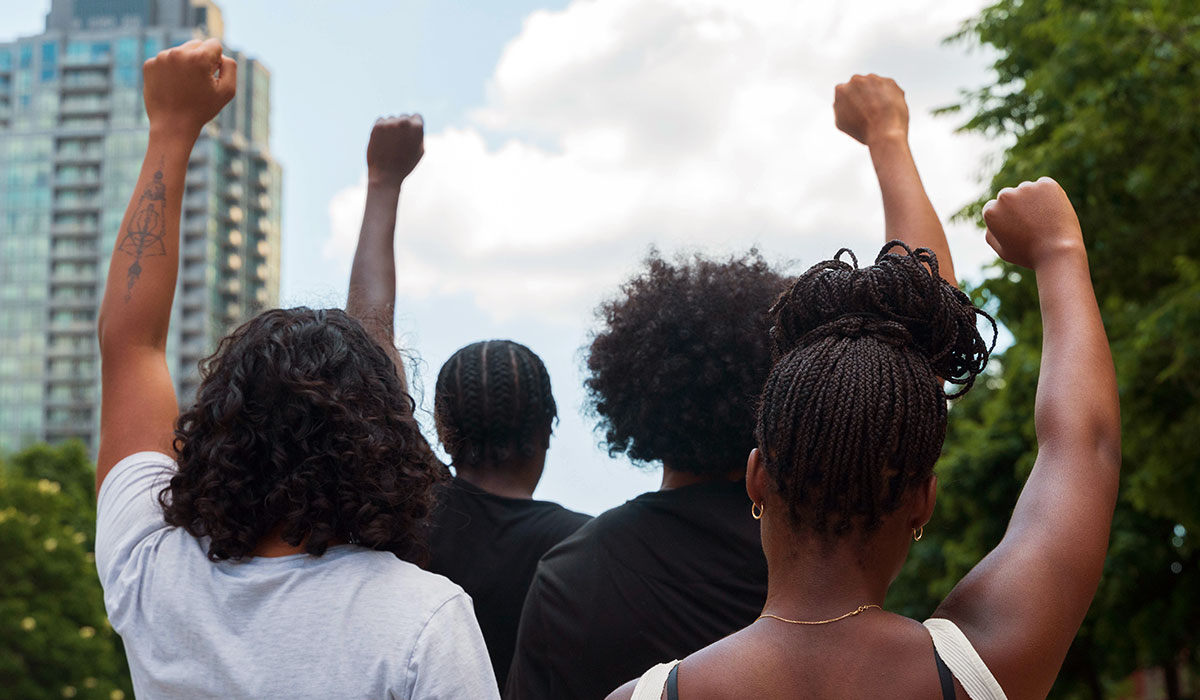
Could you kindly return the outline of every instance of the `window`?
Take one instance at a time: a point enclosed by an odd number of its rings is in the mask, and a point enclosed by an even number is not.
[[[156,37],[146,37],[143,47],[143,58],[146,60],[153,57],[162,50],[162,41]]]
[[[23,69],[27,69],[31,67],[32,62],[33,50],[32,45],[29,44],[25,44],[20,47],[19,67]]]
[[[54,80],[56,74],[58,53],[58,45],[54,42],[44,42],[41,47],[41,67],[40,82],[48,82]]]

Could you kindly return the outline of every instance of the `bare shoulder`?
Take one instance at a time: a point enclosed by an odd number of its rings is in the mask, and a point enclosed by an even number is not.
[[[626,683],[608,695],[606,700],[631,700],[635,688],[638,681],[635,679]]]

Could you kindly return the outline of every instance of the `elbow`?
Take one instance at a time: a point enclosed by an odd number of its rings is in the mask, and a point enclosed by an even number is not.
[[[105,355],[108,343],[108,335],[107,331],[109,326],[107,316],[102,305],[98,317],[96,327],[96,334],[99,351],[101,356]]]

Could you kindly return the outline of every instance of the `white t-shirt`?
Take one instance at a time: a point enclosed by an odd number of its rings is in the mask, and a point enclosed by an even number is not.
[[[498,700],[497,686],[470,599],[457,585],[388,554],[351,545],[333,546],[320,558],[304,554],[213,563],[206,557],[206,543],[165,522],[156,496],[176,467],[170,456],[144,451],[120,461],[108,475],[99,494],[96,545],[96,560],[109,619],[124,641],[138,700],[218,698],[343,698],[423,700]]]

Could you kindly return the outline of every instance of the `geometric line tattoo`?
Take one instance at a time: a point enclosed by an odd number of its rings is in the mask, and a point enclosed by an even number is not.
[[[166,254],[163,240],[165,233],[165,206],[166,192],[161,167],[154,175],[154,179],[143,191],[129,223],[125,236],[118,247],[119,250],[135,258],[128,271],[126,302],[131,299],[132,290],[142,271],[141,261],[143,257],[161,256]]]

